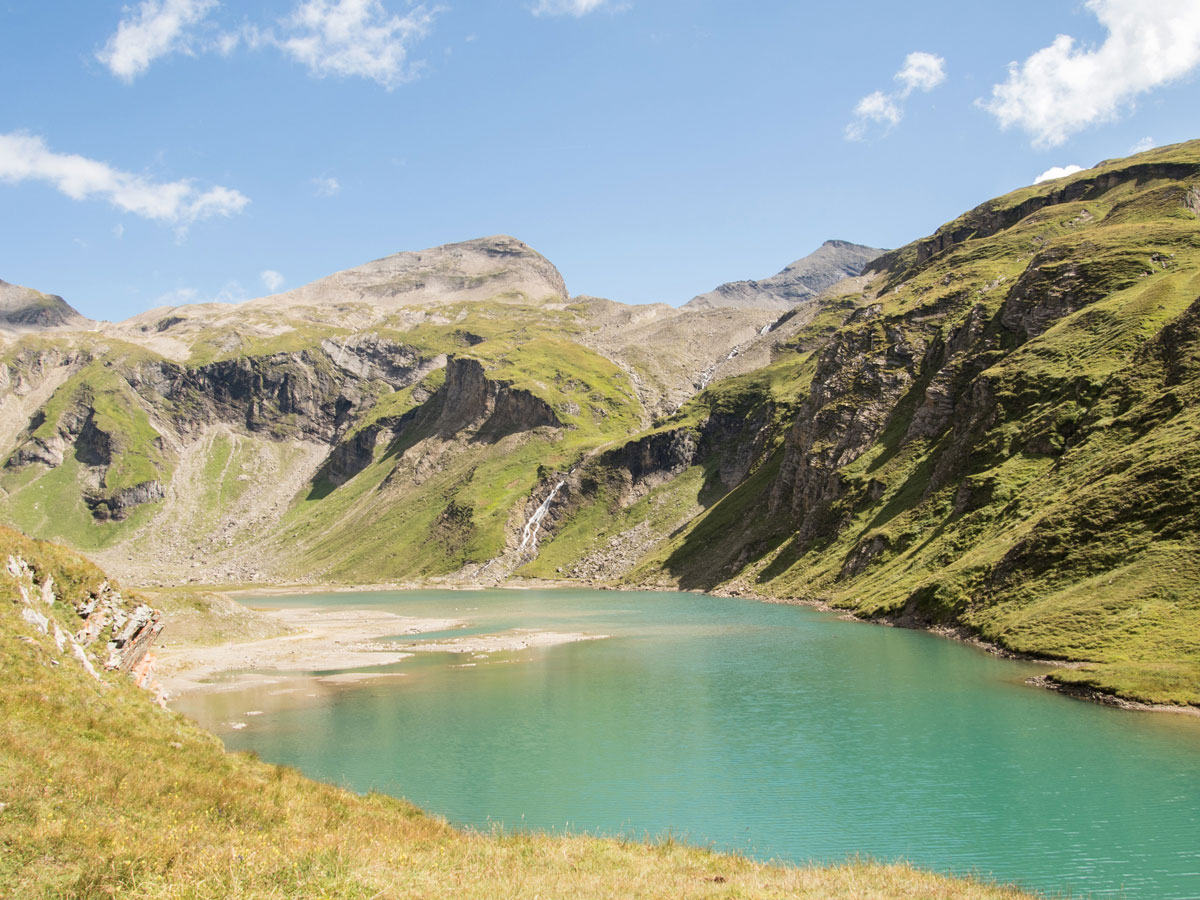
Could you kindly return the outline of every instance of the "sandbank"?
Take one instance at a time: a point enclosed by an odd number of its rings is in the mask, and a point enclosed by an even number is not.
[[[464,624],[462,619],[408,617],[376,610],[312,609],[285,608],[261,613],[292,633],[264,639],[213,646],[164,647],[159,653],[158,678],[170,697],[186,693],[238,690],[252,683],[273,683],[279,680],[270,673],[306,673],[389,665],[413,655],[394,640],[382,641],[386,638],[447,630]],[[239,671],[237,676],[214,682],[215,675]]]

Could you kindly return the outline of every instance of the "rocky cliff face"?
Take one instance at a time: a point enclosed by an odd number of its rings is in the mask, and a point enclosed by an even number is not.
[[[273,439],[336,443],[363,405],[370,405],[380,387],[395,389],[408,387],[446,363],[444,357],[427,357],[410,347],[375,337],[294,352],[222,360],[199,366],[186,366],[163,360],[121,360],[86,352],[73,354],[69,365],[76,375],[57,393],[57,401],[33,416],[5,464],[10,470],[36,465],[57,469],[70,457],[89,472],[84,498],[96,519],[122,519],[137,505],[165,499],[171,456],[182,444],[216,425],[229,425]],[[143,459],[136,476],[119,481],[110,476],[136,456]],[[34,378],[34,374],[18,367],[22,379]]]
[[[859,276],[865,267],[886,251],[838,240],[830,240],[811,254],[792,263],[775,276],[759,281],[741,281],[724,284],[710,292],[695,297],[686,304],[687,308],[706,309],[722,307],[757,308],[785,311],[811,300],[844,279]]]
[[[1163,186],[1164,196],[1156,196],[1151,199],[1188,207],[1190,193],[1196,189],[1188,183],[1195,175],[1195,163],[1164,160],[1160,162],[1101,164],[1074,177],[1064,185],[1047,190],[1017,193],[981,205],[939,229],[934,235],[897,250],[883,253],[865,266],[865,271],[901,275],[912,265],[920,266],[935,256],[967,240],[989,238],[1046,208],[1095,199],[1127,185],[1135,188],[1157,182],[1174,182]],[[1143,202],[1152,198],[1140,197]]]
[[[563,424],[553,410],[545,401],[526,390],[515,389],[507,382],[488,378],[482,365],[478,360],[467,357],[451,357],[447,364],[444,385],[435,397],[438,413],[432,427],[443,437],[451,437],[469,429],[472,439],[493,442],[511,433],[542,427],[556,428]]]

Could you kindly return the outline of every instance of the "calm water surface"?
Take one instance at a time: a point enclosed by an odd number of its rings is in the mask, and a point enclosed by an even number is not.
[[[255,606],[330,606],[383,609],[414,616],[455,615],[470,619],[469,633],[528,627],[610,634],[610,639],[478,659],[433,653],[390,667],[405,677],[336,689],[314,682],[282,694],[279,686],[187,698],[176,704],[236,749],[253,749],[269,761],[294,765],[313,777],[402,796],[456,823],[655,836],[670,833],[701,843],[794,862],[840,860],[858,854],[956,873],[976,872],[1052,893],[1169,900],[1200,897],[1200,722],[1186,717],[1116,711],[1071,700],[1021,683],[1041,667],[1008,661],[925,634],[847,622],[810,609],[690,594],[496,590],[321,594],[255,599]]]

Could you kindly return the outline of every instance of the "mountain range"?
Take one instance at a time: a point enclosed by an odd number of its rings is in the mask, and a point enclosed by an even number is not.
[[[91,323],[58,297],[0,283],[0,518],[28,533],[69,543],[132,583],[500,581],[515,577],[708,590],[823,602],[875,620],[952,631],[1015,653],[1079,662],[1050,676],[1058,685],[1155,703],[1200,704],[1200,523],[1194,501],[1200,464],[1200,141],[1114,160],[986,202],[927,236],[887,252],[833,240],[768,280],[728,283],[681,306],[633,306],[569,293],[555,266],[522,242],[504,235],[384,258],[288,292],[243,303],[161,307],[118,324]]]

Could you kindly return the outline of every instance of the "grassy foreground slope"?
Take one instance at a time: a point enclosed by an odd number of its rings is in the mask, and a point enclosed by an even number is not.
[[[19,614],[18,583],[5,572],[0,580],[0,823],[0,895],[11,900],[92,898],[345,898],[355,900],[414,897],[494,898],[507,897],[604,898],[611,897],[945,898],[1012,900],[1027,896],[1015,890],[937,876],[904,866],[864,864],[802,869],[769,866],[668,841],[657,843],[536,835],[488,835],[459,831],[400,800],[377,794],[363,796],[308,780],[290,768],[268,765],[248,755],[224,753],[219,741],[181,716],[158,708],[122,674],[95,681],[71,657],[56,654],[51,637],[39,635]],[[0,557],[17,556],[29,563],[40,583],[52,575],[60,598],[70,599],[97,587],[104,574],[73,552],[0,528]],[[60,602],[50,609],[64,627],[74,626],[73,614]]]

